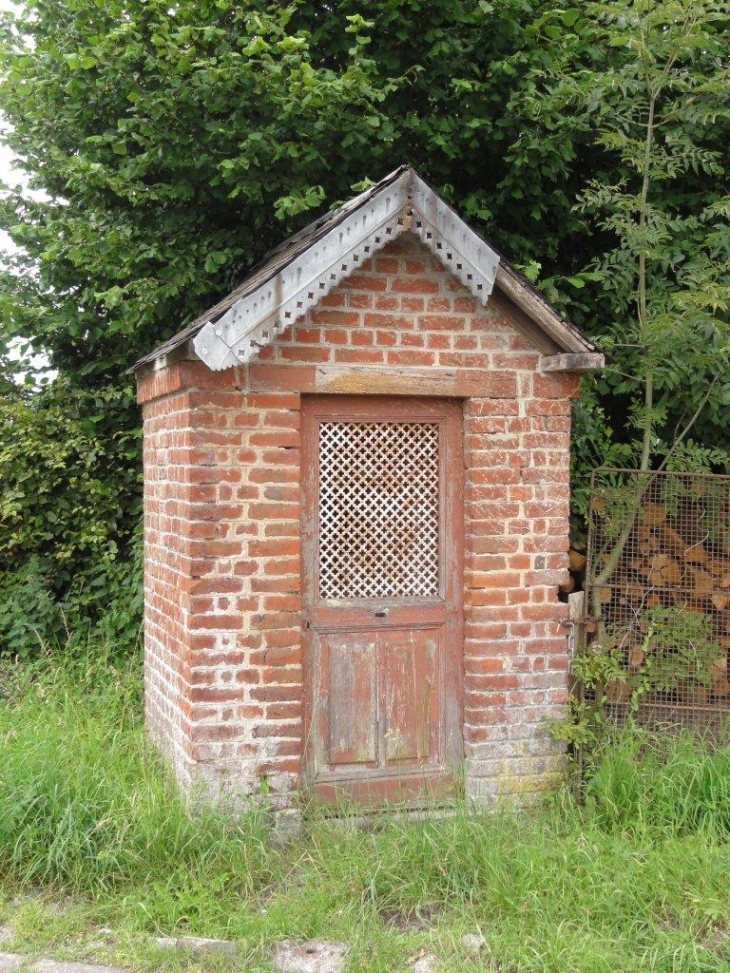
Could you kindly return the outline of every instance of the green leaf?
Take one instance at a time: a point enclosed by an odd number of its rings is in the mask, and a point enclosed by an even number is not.
[[[74,52],[66,55],[65,60],[66,65],[72,70],[88,70],[97,66],[97,61],[94,57]]]
[[[205,256],[204,269],[209,273],[215,273],[220,267],[226,263],[228,256],[224,251],[212,251]]]

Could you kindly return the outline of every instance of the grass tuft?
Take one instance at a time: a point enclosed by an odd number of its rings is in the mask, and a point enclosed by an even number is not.
[[[721,838],[730,832],[730,745],[710,746],[693,730],[648,733],[630,724],[623,728],[598,757],[595,769],[587,782],[585,799],[597,823],[608,829],[648,829],[686,835],[701,833]]]

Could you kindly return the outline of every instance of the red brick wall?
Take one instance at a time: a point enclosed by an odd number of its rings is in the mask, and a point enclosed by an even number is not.
[[[465,492],[465,659],[464,734],[468,793],[483,798],[538,789],[552,779],[560,764],[560,753],[545,731],[545,717],[559,717],[565,708],[567,664],[564,606],[557,602],[557,588],[567,569],[570,398],[577,393],[577,376],[540,373],[540,354],[514,328],[496,297],[485,311],[414,236],[406,233],[352,275],[248,366],[216,374],[199,362],[181,362],[139,377],[139,399],[144,405],[145,451],[147,712],[149,729],[172,760],[182,785],[247,794],[259,792],[265,775],[267,791],[284,806],[297,786],[302,730],[299,565],[300,491],[299,413],[301,393],[394,390],[424,394],[424,389],[464,398]]]

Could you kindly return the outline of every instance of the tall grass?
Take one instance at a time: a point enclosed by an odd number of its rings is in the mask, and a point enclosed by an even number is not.
[[[271,880],[274,857],[267,842],[267,825],[263,815],[254,811],[234,821],[213,809],[201,811],[192,819],[157,759],[145,744],[141,718],[139,664],[117,665],[101,650],[68,655],[61,666],[49,659],[31,666],[3,666],[0,697],[0,874],[20,886],[39,885],[92,896],[124,887],[168,884],[182,895],[202,885],[224,885],[233,894],[250,894]]]
[[[487,815],[456,806],[449,816],[418,821],[384,815],[365,822],[312,816],[287,846],[273,841],[266,812],[255,808],[235,820],[217,811],[202,811],[192,819],[145,742],[140,722],[139,667],[117,667],[107,657],[88,654],[63,665],[5,670],[0,697],[0,887],[13,894],[36,887],[93,898],[98,915],[135,929],[180,930],[238,938],[251,969],[269,970],[267,943],[284,936],[344,938],[351,946],[348,973],[403,970],[419,948],[438,952],[444,972],[486,970],[523,973],[718,973],[730,969],[730,869],[730,748],[708,750],[689,737],[671,736],[660,742],[628,730],[603,755],[586,784],[585,801],[576,800],[566,788],[537,810]],[[477,961],[458,944],[461,934],[480,930],[488,945]]]
[[[730,832],[730,744],[706,740],[694,730],[668,730],[651,733],[629,724],[599,754],[585,789],[587,805],[596,822],[606,829],[651,829],[679,834],[699,833],[724,839]]]

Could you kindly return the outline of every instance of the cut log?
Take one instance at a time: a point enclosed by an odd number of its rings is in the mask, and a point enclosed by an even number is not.
[[[676,555],[680,556],[686,551],[689,546],[687,542],[674,528],[667,524],[662,526],[661,533],[663,539],[666,545],[672,549]]]
[[[639,552],[644,555],[650,555],[660,550],[660,540],[656,535],[652,534],[645,539],[639,541],[638,548]]]
[[[662,538],[667,548],[671,549],[675,557],[680,558],[685,564],[700,564],[704,565],[708,560],[707,552],[702,543],[692,544],[682,537],[682,535],[670,525],[666,524],[662,526],[661,534]]]
[[[730,593],[715,593],[711,595],[711,600],[715,608],[720,611],[725,610],[730,602]]]
[[[633,667],[638,667],[644,662],[645,656],[645,652],[642,644],[636,643],[629,649],[628,658],[629,665]]]
[[[723,588],[730,588],[730,572],[726,573],[728,574],[723,575],[720,582],[720,586]]]
[[[708,560],[708,553],[701,542],[688,547],[682,555],[682,559],[689,564],[697,564],[704,565]]]
[[[644,597],[646,592],[644,586],[637,581],[627,579],[620,584],[620,602],[623,604],[633,601],[641,601]]]
[[[660,586],[672,586],[678,584],[682,576],[682,570],[678,562],[667,554],[656,554],[651,559],[651,568],[648,575],[648,580],[650,584]]]
[[[570,570],[578,572],[583,570],[586,565],[586,555],[578,551],[571,548],[569,551],[569,564]]]
[[[711,558],[707,566],[713,575],[724,578],[726,575],[730,581],[730,564],[727,559],[721,558]]]
[[[697,597],[708,596],[713,593],[715,586],[715,582],[713,577],[709,572],[697,567],[690,567],[689,571],[692,577],[693,594]]]
[[[727,662],[724,658],[713,663],[711,670],[711,680],[712,692],[717,696],[725,697],[730,696],[730,682],[728,679]]]
[[[571,575],[567,581],[559,586],[560,592],[564,594],[569,594],[574,591],[576,584],[575,578]]]
[[[612,591],[611,587],[607,586],[601,586],[596,589],[598,596],[599,602],[602,604],[608,604],[611,600],[612,595]]]
[[[632,693],[631,687],[627,681],[618,679],[609,682],[606,686],[606,696],[609,701],[613,703],[626,703],[630,700]]]
[[[660,526],[666,521],[667,515],[667,511],[665,507],[660,504],[650,502],[645,504],[642,509],[640,516],[641,522],[648,526]]]

